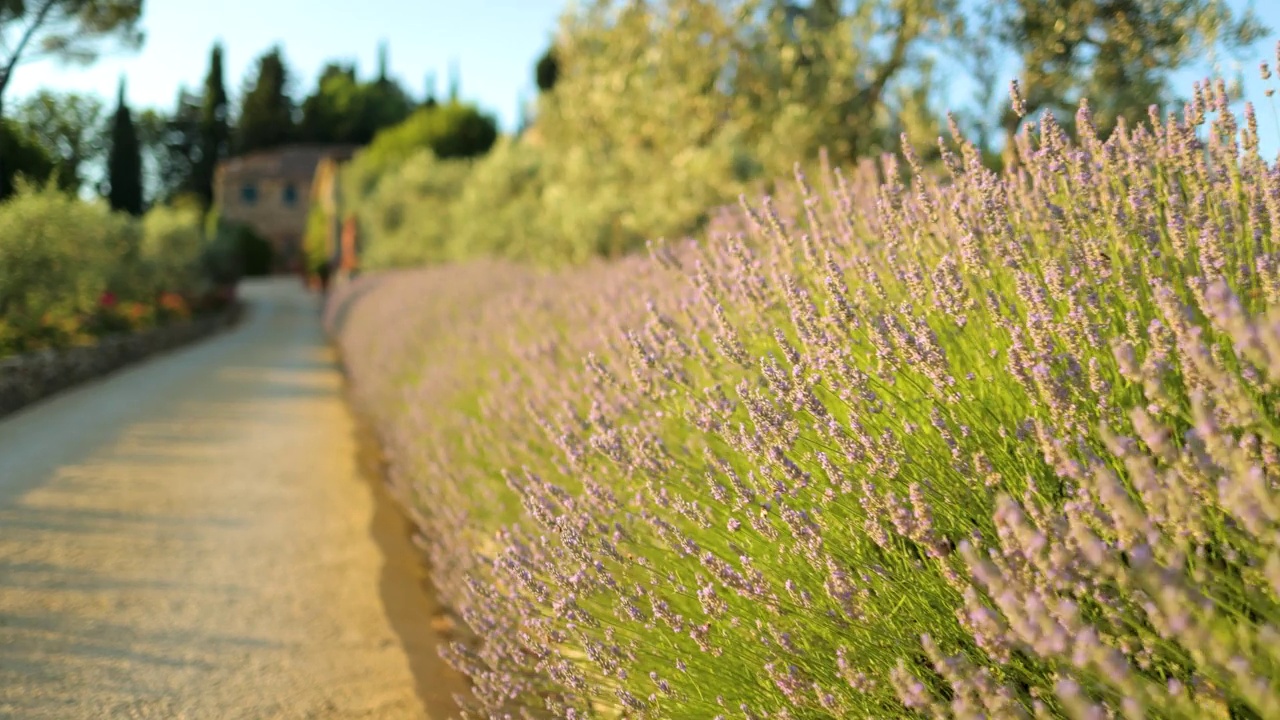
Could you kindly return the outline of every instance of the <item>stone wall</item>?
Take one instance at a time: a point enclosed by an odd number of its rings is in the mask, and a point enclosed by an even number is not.
[[[108,374],[127,365],[208,336],[236,324],[243,312],[243,305],[236,304],[224,312],[198,318],[191,321],[152,329],[140,333],[106,336],[94,345],[34,352],[0,359],[0,418],[68,388]]]

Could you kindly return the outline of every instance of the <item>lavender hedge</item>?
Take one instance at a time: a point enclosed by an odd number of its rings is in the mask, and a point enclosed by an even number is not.
[[[424,533],[436,584],[471,633],[448,654],[475,682],[467,717],[672,718],[987,717],[1280,717],[1280,182],[1280,169],[1259,157],[1254,110],[1233,117],[1222,85],[1204,84],[1183,113],[1097,139],[1083,105],[1074,142],[1047,116],[1019,138],[1019,162],[997,177],[958,132],[940,145],[950,177],[920,174],[911,148],[849,174],[828,168],[783,194],[726,213],[699,242],[654,244],[650,255],[549,274],[508,264],[481,263],[370,276],[341,290],[328,313],[363,402],[380,423],[395,475]]]

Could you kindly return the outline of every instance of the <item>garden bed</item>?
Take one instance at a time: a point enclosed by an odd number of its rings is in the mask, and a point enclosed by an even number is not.
[[[122,333],[103,337],[94,344],[67,348],[42,350],[0,359],[0,417],[10,414],[38,401],[86,381],[99,378],[123,367],[159,353],[196,341],[235,324],[243,313],[243,305],[236,303],[223,310],[194,318],[188,321],[153,328],[135,333]]]

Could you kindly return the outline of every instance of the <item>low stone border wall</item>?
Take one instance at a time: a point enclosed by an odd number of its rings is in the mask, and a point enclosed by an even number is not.
[[[0,418],[26,406],[83,382],[101,377],[132,363],[208,336],[235,324],[244,313],[244,305],[237,303],[224,311],[187,322],[155,328],[139,333],[106,336],[93,345],[28,353],[0,360]]]

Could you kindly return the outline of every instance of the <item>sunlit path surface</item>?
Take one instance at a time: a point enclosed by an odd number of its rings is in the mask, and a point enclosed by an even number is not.
[[[385,560],[369,530],[376,506],[368,484],[357,477],[352,423],[342,402],[340,375],[321,335],[316,300],[291,279],[247,284],[243,291],[252,309],[238,329],[83,387],[0,422],[0,717],[29,719],[132,718],[425,718],[407,654],[379,594]]]

